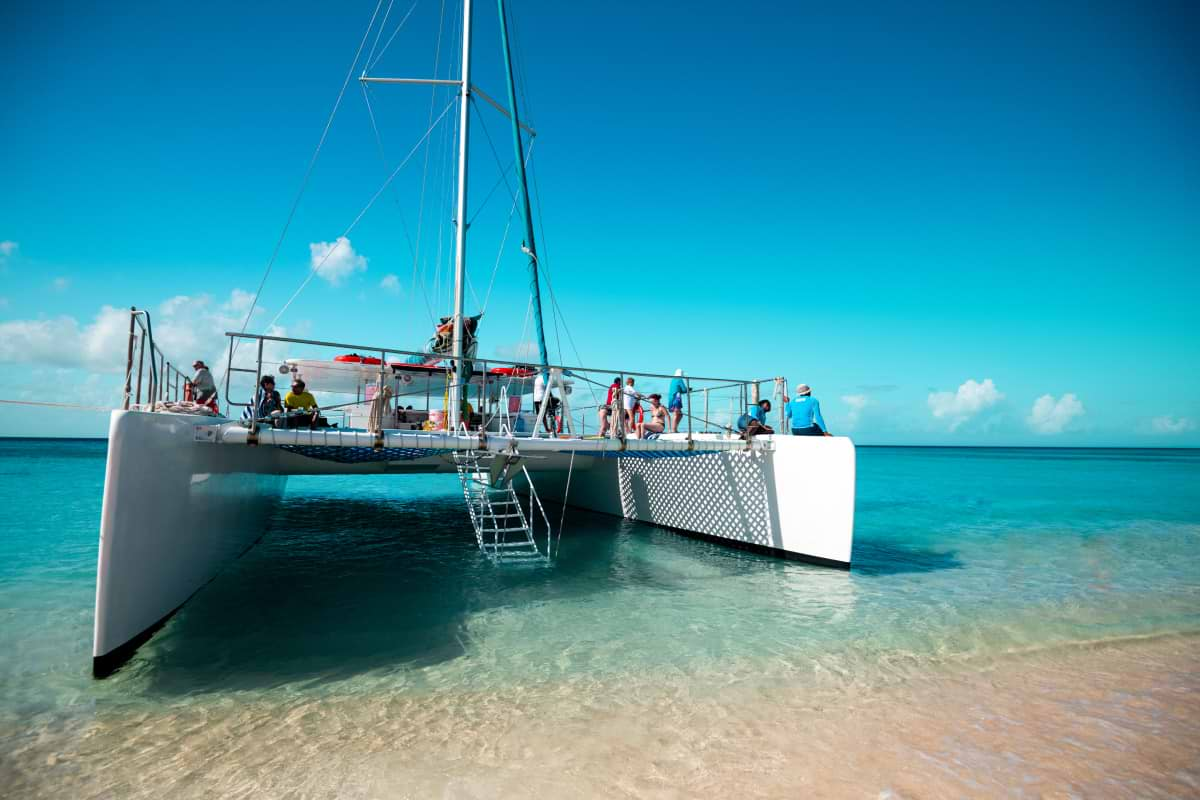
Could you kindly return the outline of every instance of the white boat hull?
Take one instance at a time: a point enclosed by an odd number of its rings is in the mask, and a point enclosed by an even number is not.
[[[844,437],[762,437],[752,445],[711,436],[690,443],[681,436],[652,441],[520,439],[390,431],[382,436],[350,431],[260,431],[255,438],[245,428],[221,418],[119,410],[112,415],[98,559],[93,672],[99,677],[111,673],[186,600],[262,537],[290,474],[414,474],[454,471],[453,451],[467,448],[495,452],[518,448],[542,498],[661,526],[738,547],[844,568],[850,566],[855,498],[855,447]]]
[[[104,677],[119,665],[185,601],[260,538],[288,479],[276,469],[271,451],[231,452],[231,448],[204,447],[194,442],[196,424],[215,421],[208,417],[116,410],[111,417],[101,522],[94,629],[93,673]]]
[[[534,478],[540,497],[561,500],[565,495],[569,505],[650,523],[711,540],[792,559],[844,568],[850,567],[854,517],[856,454],[853,442],[843,437],[773,437],[772,448],[760,451],[737,451],[654,458],[608,454],[604,459],[578,458],[568,488],[564,471],[535,473]],[[594,461],[588,469],[578,470],[579,461]]]

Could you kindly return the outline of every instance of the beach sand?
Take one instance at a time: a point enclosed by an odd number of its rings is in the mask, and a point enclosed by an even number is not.
[[[792,797],[825,798],[1061,797],[1200,797],[1200,636],[1169,636],[1048,649],[919,673],[881,685],[842,681],[765,680],[757,685],[697,682],[696,676],[647,675],[615,685],[589,680],[484,694],[348,692],[333,688],[320,699],[301,691],[254,698],[191,698],[157,710],[96,706],[94,716],[59,724],[40,722],[44,729],[6,750],[0,781],[9,797],[489,798],[494,797]]]

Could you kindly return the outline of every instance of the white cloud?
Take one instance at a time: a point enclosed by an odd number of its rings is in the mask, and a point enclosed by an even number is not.
[[[344,235],[332,242],[310,242],[311,266],[319,276],[328,281],[331,285],[339,286],[350,274],[367,270],[367,258],[355,252],[349,239]]]
[[[1196,424],[1193,419],[1186,417],[1175,418],[1169,415],[1165,415],[1156,417],[1151,420],[1151,431],[1156,434],[1170,435],[1188,432],[1196,429]]]
[[[951,432],[955,430],[980,412],[998,403],[1005,396],[997,390],[991,378],[987,378],[981,383],[971,379],[959,386],[956,392],[933,392],[928,395],[927,402],[931,412],[935,418],[949,420]]]
[[[11,240],[0,241],[0,266],[2,266],[8,259],[16,254],[19,248],[19,243]]]
[[[73,317],[63,316],[49,319],[13,320],[0,323],[0,363],[29,363],[60,367],[82,367],[94,372],[124,372],[129,332],[129,310],[105,305],[89,323],[82,324]],[[202,358],[212,365],[225,364],[228,342],[224,335],[225,331],[240,329],[244,317],[246,292],[235,289],[227,302],[218,305],[207,295],[173,297],[151,311],[155,343],[168,357],[187,367],[196,358]],[[279,336],[282,329],[276,328],[267,333]]]
[[[0,323],[0,362],[44,364],[48,366],[83,366],[100,371],[123,371],[128,336],[129,310],[104,306],[90,324],[80,325],[73,317],[63,316],[52,319],[28,320],[14,320]]]
[[[848,429],[852,429],[856,427],[861,418],[863,410],[871,402],[866,394],[857,394],[855,395],[845,395],[840,398],[850,409],[845,418],[845,424]]]
[[[71,283],[71,278],[61,276],[54,278],[51,285],[54,290],[59,292],[64,291],[70,287]]]
[[[255,298],[255,294],[236,288],[232,291],[229,299],[223,304],[222,308],[229,311],[244,314],[248,312]]]
[[[1085,413],[1084,406],[1073,393],[1067,393],[1057,400],[1050,394],[1043,395],[1034,402],[1026,423],[1037,433],[1049,435],[1061,433],[1071,421]]]
[[[398,276],[394,274],[388,274],[380,282],[380,288],[392,294],[399,294],[401,290],[400,283]]]

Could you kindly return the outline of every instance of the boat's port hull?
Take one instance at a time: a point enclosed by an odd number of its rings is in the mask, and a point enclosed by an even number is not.
[[[268,519],[286,485],[286,475],[278,473],[277,454],[265,449],[254,452],[228,452],[232,449],[206,446],[195,443],[195,425],[215,421],[211,418],[172,414],[116,411],[111,418],[100,534],[94,631],[93,673],[104,677],[125,661],[137,646],[193,594],[264,535]]]

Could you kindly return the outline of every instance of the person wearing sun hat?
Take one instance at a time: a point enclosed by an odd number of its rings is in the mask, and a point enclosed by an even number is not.
[[[193,397],[193,401],[198,404],[206,404],[216,397],[217,392],[215,382],[210,371],[203,360],[197,359],[192,365],[195,373],[191,381]]]
[[[811,388],[806,384],[800,383],[796,389],[796,396],[786,403],[785,412],[793,436],[830,436],[820,411],[819,402],[811,396]]]

